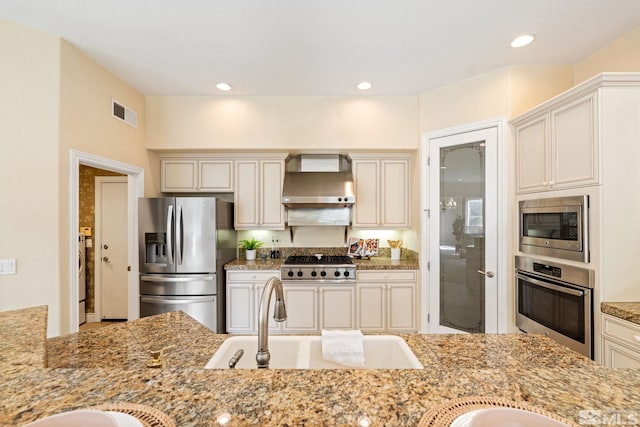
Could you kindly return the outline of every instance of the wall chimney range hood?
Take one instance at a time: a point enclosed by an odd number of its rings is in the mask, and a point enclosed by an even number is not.
[[[282,202],[287,208],[340,208],[351,207],[355,202],[355,195],[351,170],[344,170],[340,167],[341,159],[339,155],[301,155],[299,159],[299,170],[294,172],[286,171],[284,180]]]
[[[294,167],[297,161],[298,167],[293,171],[286,171],[284,180],[282,202],[287,208],[287,225],[292,226],[350,226],[351,206],[356,202],[352,174],[344,165],[349,163],[340,155],[303,155],[292,159]]]

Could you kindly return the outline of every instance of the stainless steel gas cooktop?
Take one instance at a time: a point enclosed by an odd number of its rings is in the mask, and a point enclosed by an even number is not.
[[[334,256],[317,254],[308,256],[289,256],[281,267],[281,277],[283,281],[296,280],[338,282],[355,282],[356,267],[349,256]]]

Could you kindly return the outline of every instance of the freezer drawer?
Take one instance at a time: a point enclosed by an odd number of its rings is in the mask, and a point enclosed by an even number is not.
[[[168,312],[181,310],[213,331],[217,331],[217,298],[215,295],[201,296],[148,296],[142,295],[140,298],[140,316],[144,317]]]
[[[213,295],[218,294],[216,276],[215,272],[207,274],[177,274],[173,275],[169,274],[144,274],[140,276],[140,295],[170,295],[174,296],[179,295],[193,296],[202,295]]]

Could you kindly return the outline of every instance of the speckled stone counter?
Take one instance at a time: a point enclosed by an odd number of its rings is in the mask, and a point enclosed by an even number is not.
[[[272,259],[268,257],[263,260],[258,256],[256,260],[248,261],[243,256],[224,265],[226,270],[278,270],[289,255],[312,255],[318,253],[322,253],[326,255],[346,255],[346,248],[283,248],[283,256],[280,258]],[[378,256],[363,259],[353,258],[353,263],[361,270],[415,270],[419,269],[419,258],[417,252],[402,248],[401,260],[391,260],[389,248],[380,248]],[[263,250],[263,254],[267,255],[267,252]]]
[[[48,306],[39,306],[30,308],[1,312],[0,317],[0,369],[11,366],[15,368],[24,367],[46,367],[47,355],[46,339]]]
[[[125,402],[149,405],[171,416],[178,426],[212,426],[218,413],[229,412],[235,425],[281,426],[285,425],[332,426],[355,425],[359,417],[367,416],[373,425],[404,426],[416,425],[424,413],[435,405],[457,397],[482,395],[522,401],[579,422],[579,409],[610,411],[640,411],[640,371],[617,371],[604,368],[542,336],[517,334],[507,335],[402,335],[426,369],[418,370],[203,370],[203,366],[227,336],[213,333],[182,312],[160,315],[49,340],[49,360],[51,368],[34,368],[17,374],[10,370],[3,370],[0,391],[0,425],[19,425],[54,413],[108,403]],[[165,347],[172,344],[177,346],[167,354],[167,367],[160,369],[145,368],[149,349]]]
[[[638,324],[640,324],[640,302],[602,302],[601,305],[601,312]]]

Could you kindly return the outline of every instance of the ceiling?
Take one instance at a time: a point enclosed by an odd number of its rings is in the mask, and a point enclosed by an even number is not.
[[[217,82],[224,81],[232,85],[231,95],[290,95],[313,96],[372,95],[415,95],[504,66],[536,64],[573,64],[640,25],[640,0],[257,0],[0,0],[0,19],[5,19],[60,36],[145,95],[204,95],[223,94],[214,87]],[[509,42],[522,32],[536,35],[534,43],[524,48],[512,49]],[[374,86],[367,92],[359,92],[354,85],[363,80],[369,80]]]

